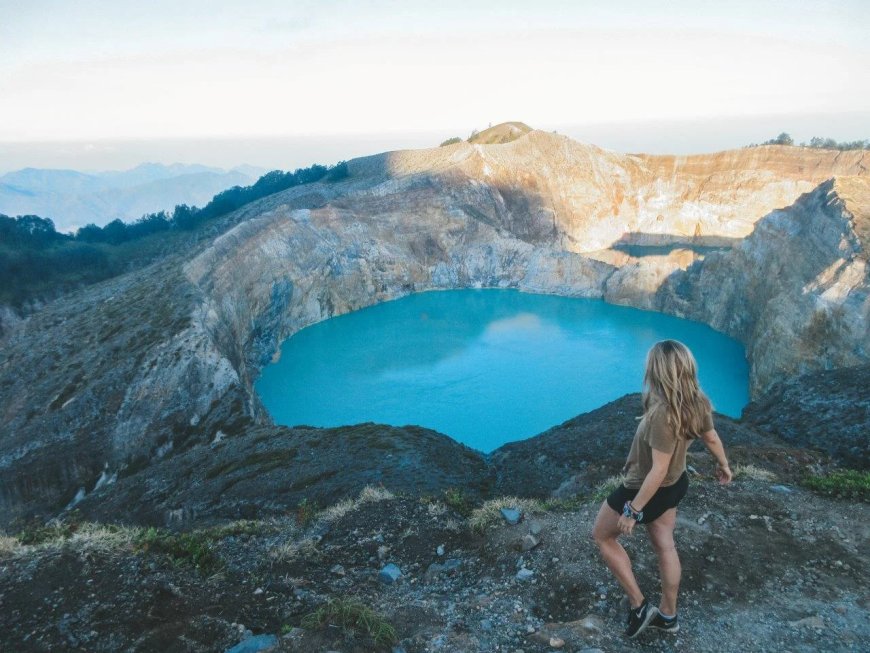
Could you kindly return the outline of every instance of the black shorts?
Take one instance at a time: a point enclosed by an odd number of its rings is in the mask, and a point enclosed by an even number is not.
[[[638,523],[646,524],[652,522],[669,509],[676,507],[685,495],[688,488],[688,477],[685,470],[675,483],[669,486],[660,487],[643,509],[643,517]],[[634,498],[639,489],[630,489],[621,484],[606,499],[609,506],[621,515],[623,510],[624,503]]]

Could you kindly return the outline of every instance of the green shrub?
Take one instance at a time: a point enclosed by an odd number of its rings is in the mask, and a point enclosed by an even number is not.
[[[440,143],[440,147],[449,146],[449,145],[456,144],[462,142],[462,139],[459,137],[451,137]]]
[[[383,617],[356,598],[331,598],[313,612],[304,616],[301,622],[302,627],[308,629],[318,629],[328,625],[336,626],[371,638],[375,645],[381,647],[392,645],[399,641],[394,627]]]
[[[72,537],[79,528],[80,524],[80,514],[77,509],[72,511],[62,520],[53,520],[48,523],[43,523],[36,520],[26,524],[16,536],[20,543],[24,545],[38,545],[57,540],[66,540]]]
[[[469,516],[472,512],[473,508],[472,504],[469,498],[463,493],[461,489],[451,487],[444,490],[445,503],[456,511],[461,515],[465,517]]]
[[[77,529],[77,523],[56,523],[54,524],[28,526],[18,533],[17,538],[22,545],[39,545],[50,541],[70,539]]]
[[[870,471],[863,471],[846,469],[834,471],[824,475],[813,475],[804,478],[803,484],[819,494],[848,499],[855,499],[865,502],[870,502]]]
[[[296,519],[298,524],[303,527],[310,525],[313,521],[317,513],[317,503],[305,497],[297,504],[296,513]]]
[[[205,533],[201,531],[194,531],[177,534],[153,527],[149,527],[143,531],[136,543],[138,549],[143,551],[160,553],[168,556],[174,563],[189,564],[203,572],[212,572],[221,566],[219,559],[212,549],[211,538]]]

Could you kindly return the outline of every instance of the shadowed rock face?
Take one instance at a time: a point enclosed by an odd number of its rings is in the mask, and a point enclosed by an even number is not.
[[[86,501],[96,501],[113,487],[108,480],[144,474],[141,497],[118,504],[118,510],[136,511],[137,502],[147,502],[166,462],[191,450],[190,466],[211,457],[211,441],[245,436],[255,424],[270,424],[252,388],[254,379],[287,336],[316,321],[420,290],[474,287],[512,287],[527,291],[591,297],[692,317],[739,338],[746,345],[756,397],[780,375],[866,361],[868,348],[867,262],[865,249],[867,181],[862,152],[833,153],[767,146],[696,157],[625,156],[535,131],[505,145],[457,145],[418,151],[388,153],[349,161],[350,178],[340,183],[302,186],[260,200],[205,227],[197,244],[154,265],[92,287],[52,303],[4,336],[0,365],[0,521],[60,510],[82,490]],[[668,254],[635,255],[611,246],[628,242],[638,246],[667,244]],[[153,509],[175,514],[185,509],[183,493],[152,502]],[[728,248],[712,254],[702,247]]]
[[[440,494],[447,488],[461,488],[468,497],[478,498],[489,495],[493,478],[483,455],[437,432],[415,426],[393,427],[369,423],[328,429],[308,427],[254,426],[210,444],[202,444],[171,457],[158,466],[117,479],[109,492],[92,494],[76,505],[84,514],[104,522],[130,515],[130,506],[138,506],[134,521],[160,525],[169,522],[210,523],[243,518],[264,518],[284,515],[304,500],[322,507],[358,493],[366,485],[383,485],[393,491],[414,494]]]
[[[512,495],[546,497],[552,496],[567,497],[593,490],[598,483],[620,471],[625,463],[643,409],[640,393],[624,396],[597,409],[577,416],[540,434],[524,440],[505,444],[490,454],[489,459],[492,466],[497,495]],[[775,449],[784,447],[784,440],[747,426],[724,415],[715,413],[714,425],[733,459],[734,448]],[[690,452],[710,460],[703,443],[699,441],[690,446]],[[793,447],[806,445],[806,439],[794,438]]]
[[[812,448],[828,452],[838,460],[851,467],[862,469],[870,469],[870,372],[870,364],[853,368],[828,370],[786,379],[776,384],[758,401],[753,402],[744,409],[743,419],[748,425],[772,434],[793,445]]]

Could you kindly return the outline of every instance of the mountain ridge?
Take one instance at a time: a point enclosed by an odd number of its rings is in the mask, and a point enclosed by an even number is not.
[[[0,212],[9,215],[24,215],[29,214],[52,218],[56,223],[59,231],[66,231],[92,223],[100,225],[118,219],[130,221],[148,213],[171,209],[177,204],[202,205],[215,194],[232,186],[251,184],[256,178],[250,174],[257,169],[239,167],[228,170],[195,164],[170,164],[144,163],[127,170],[86,172],[64,169],[26,168],[0,175]]]

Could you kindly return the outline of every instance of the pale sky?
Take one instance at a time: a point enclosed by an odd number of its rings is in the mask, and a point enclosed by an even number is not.
[[[793,1],[591,2],[500,2],[330,1],[92,1],[0,1],[0,142],[297,137],[424,132],[466,135],[471,128],[519,119],[535,127],[737,119],[774,115],[870,115],[870,1]],[[869,126],[839,138],[870,138]],[[820,128],[817,135],[835,135]]]

